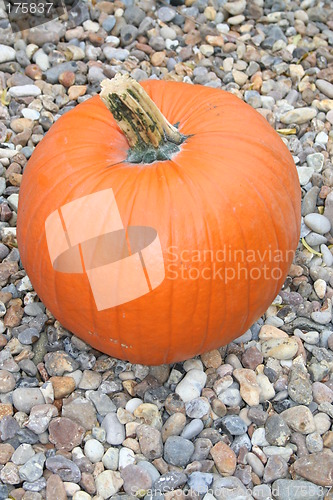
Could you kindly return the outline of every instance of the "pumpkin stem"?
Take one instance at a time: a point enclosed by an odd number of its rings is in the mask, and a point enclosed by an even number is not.
[[[170,124],[140,84],[128,75],[117,74],[112,80],[104,79],[101,83],[102,90],[100,96],[103,101],[111,112],[118,125],[125,135],[128,141],[130,148],[127,160],[134,163],[139,163],[141,162],[150,163],[157,160],[162,160],[169,159],[172,155],[180,150],[179,146],[183,143],[186,137],[178,131],[176,127]]]

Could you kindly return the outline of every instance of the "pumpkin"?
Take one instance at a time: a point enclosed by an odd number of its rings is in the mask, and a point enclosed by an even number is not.
[[[25,170],[21,187],[17,226],[17,237],[22,262],[39,297],[62,325],[95,348],[114,357],[150,365],[179,361],[224,345],[243,334],[265,311],[280,290],[292,261],[300,233],[300,187],[293,160],[285,144],[260,114],[235,96],[222,90],[176,82],[151,80],[138,83],[125,75],[103,82],[103,93],[87,100],[59,118],[35,150]]]

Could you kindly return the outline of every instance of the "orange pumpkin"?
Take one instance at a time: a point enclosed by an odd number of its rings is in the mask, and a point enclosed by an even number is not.
[[[141,164],[129,147],[141,135],[142,113],[133,121],[116,110],[119,97],[111,92],[109,104],[115,118],[99,96],[91,98],[59,118],[35,150],[24,172],[18,213],[17,236],[22,262],[37,293],[56,318],[68,329],[100,351],[132,362],[154,365],[182,360],[226,344],[246,331],[265,311],[281,288],[293,258],[300,231],[300,191],[297,173],[290,153],[278,135],[260,114],[232,94],[216,89],[182,83],[150,80],[140,83],[168,121],[178,127],[167,149],[152,156],[140,145]],[[154,144],[156,129],[150,124],[146,132]],[[150,105],[143,111],[150,121]]]

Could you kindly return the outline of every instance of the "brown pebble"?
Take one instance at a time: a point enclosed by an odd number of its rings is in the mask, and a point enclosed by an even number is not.
[[[75,382],[73,378],[72,377],[64,376],[52,376],[50,379],[51,382],[53,387],[55,400],[56,399],[60,399],[65,397],[72,393],[75,389]]]
[[[10,292],[6,292],[0,291],[0,301],[2,302],[6,305],[12,298],[12,294]]]
[[[25,72],[26,75],[34,80],[41,80],[42,78],[42,71],[38,65],[36,64],[31,64],[27,66],[26,65]]]
[[[254,370],[259,365],[263,363],[263,356],[256,346],[252,346],[245,350],[245,351],[243,355],[242,356],[242,363],[245,368],[248,368]]]
[[[24,312],[22,307],[18,304],[16,304],[9,307],[4,318],[4,325],[7,327],[14,327],[19,325],[23,316]]]
[[[9,416],[13,415],[13,408],[12,404],[6,403],[0,403],[0,420],[5,416],[9,415]]]
[[[92,474],[86,472],[82,472],[81,476],[80,485],[88,494],[93,495],[96,493],[96,489],[95,482],[94,478]]]
[[[64,484],[59,475],[55,474],[51,474],[47,480],[46,489],[46,500],[67,500],[67,496]]]
[[[79,97],[85,95],[87,87],[86,85],[74,85],[68,88],[68,95],[70,100],[75,100]]]
[[[215,349],[202,354],[201,355],[201,360],[205,367],[208,368],[212,368],[217,369],[222,363],[222,358],[220,352],[216,349]]]
[[[11,185],[16,186],[20,186],[22,181],[22,174],[16,173],[11,173],[8,178],[9,181]]]
[[[68,418],[64,417],[57,417],[52,420],[49,426],[49,439],[51,443],[53,443],[58,450],[71,451],[75,447],[80,445],[82,441],[83,437],[85,433],[85,429],[81,426],[72,420]]]
[[[26,494],[26,490],[25,490],[22,488],[16,488],[10,491],[10,498],[12,498],[15,500],[22,500],[25,494]]]
[[[235,472],[236,466],[236,456],[234,451],[226,444],[222,441],[220,441],[211,448],[210,453],[218,470],[222,476],[231,476]]]
[[[61,84],[65,87],[67,88],[72,86],[75,82],[75,75],[73,72],[69,71],[66,71],[60,74],[58,79]]]
[[[166,55],[164,51],[160,51],[152,54],[150,58],[151,64],[156,67],[164,65],[164,63]]]
[[[47,381],[49,378],[49,376],[46,370],[44,363],[41,362],[37,364],[37,368],[43,380],[43,381]]]
[[[1,465],[5,465],[11,458],[12,454],[14,453],[15,449],[11,444],[7,443],[0,443],[0,463]]]

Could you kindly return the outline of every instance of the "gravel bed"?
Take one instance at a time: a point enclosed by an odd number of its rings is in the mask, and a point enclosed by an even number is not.
[[[0,8],[0,420],[0,499],[22,500],[90,500],[142,498],[146,500],[201,499],[216,500],[316,500],[333,498],[333,350],[332,302],[333,298],[333,131],[333,9],[330,1],[300,0],[172,0],[161,3],[151,0],[80,2],[67,16],[23,33],[12,33],[4,10]],[[180,81],[225,89],[254,107],[280,134],[295,160],[303,195],[301,239],[285,285],[265,314],[241,337],[229,345],[181,363],[151,367],[119,361],[96,351],[64,329],[39,300],[21,264],[16,244],[16,218],[22,172],[35,147],[59,116],[99,92],[101,80],[126,72],[139,81],[150,78]]]

